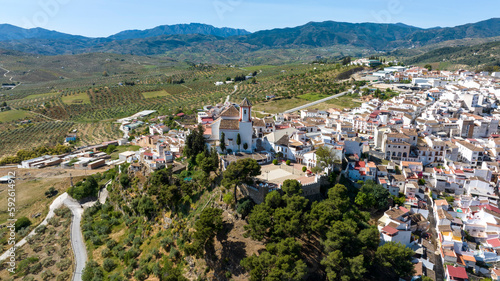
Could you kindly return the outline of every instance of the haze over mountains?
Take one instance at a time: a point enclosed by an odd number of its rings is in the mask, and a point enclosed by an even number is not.
[[[424,29],[399,23],[395,24],[361,23],[350,23],[329,21],[321,22],[311,22],[298,27],[266,30],[251,33],[243,29],[221,28],[203,24],[190,24],[166,25],[144,30],[130,30],[121,32],[106,38],[92,38],[56,32],[40,28],[25,29],[6,24],[0,25],[0,48],[36,54],[49,55],[72,54],[95,52],[108,52],[124,54],[147,55],[155,55],[164,54],[169,51],[183,52],[183,51],[219,54],[233,54],[273,49],[294,49],[328,47],[338,45],[344,45],[364,48],[375,51],[389,51],[400,48],[416,47],[439,43],[444,41],[469,38],[487,38],[500,36],[500,17],[475,23],[467,24],[454,27]]]

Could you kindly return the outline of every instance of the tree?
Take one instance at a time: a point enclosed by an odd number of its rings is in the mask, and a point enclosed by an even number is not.
[[[193,245],[195,250],[195,254],[200,257],[202,256],[207,247],[213,245],[213,239],[217,233],[221,230],[223,225],[222,216],[222,210],[217,208],[207,208],[202,211],[199,218],[196,222],[194,226],[195,232],[193,235]]]
[[[432,65],[431,64],[427,64],[423,67],[425,68],[429,71],[432,71]]]
[[[24,216],[16,220],[15,225],[15,230],[16,232],[23,228],[27,227],[31,225],[31,222],[28,218]]]
[[[221,134],[219,146],[222,152],[224,152],[226,149],[225,138],[225,134],[223,131]]]
[[[376,251],[376,261],[378,265],[386,270],[394,272],[397,276],[404,277],[412,276],[414,272],[414,268],[412,263],[412,259],[414,252],[410,249],[399,243],[389,242],[380,247]]]
[[[298,281],[303,279],[307,273],[307,267],[303,260],[300,257],[301,244],[293,238],[287,238],[277,243],[271,243],[266,245],[266,250],[262,252],[259,256],[255,255],[255,254],[241,261],[241,265],[246,269],[250,271],[250,281],[263,280],[294,280]]]
[[[283,192],[288,196],[292,196],[296,194],[300,194],[299,195],[303,193],[302,186],[297,180],[288,179],[283,182],[282,187]]]
[[[249,144],[245,143],[243,145],[244,150],[247,150],[248,149],[248,145]]]
[[[313,172],[317,173],[322,171],[325,169],[332,170],[336,162],[338,162],[341,160],[338,154],[334,152],[334,150],[330,148],[324,146],[318,148],[315,153],[317,157],[317,163],[316,167],[313,168]]]
[[[105,150],[105,152],[109,155],[113,153],[116,149],[116,145],[109,145]]]
[[[120,185],[121,183],[122,187],[128,187],[130,183],[130,180],[127,174],[125,173],[121,173],[120,176],[119,181],[120,179]]]
[[[375,184],[375,182],[371,180],[366,180],[363,184],[359,192],[356,197],[355,202],[357,204],[364,209],[368,210],[374,208],[378,210],[383,209],[387,207],[389,203],[388,199],[390,196],[390,192],[381,185]]]
[[[238,144],[238,150],[240,150],[241,141],[241,137],[239,133],[237,135],[236,142],[237,146]]]
[[[302,167],[302,172],[306,173],[305,172],[307,171],[307,167],[305,166]]]
[[[144,196],[139,199],[134,200],[134,209],[136,209],[140,215],[144,216],[150,219],[154,216],[156,209],[155,205],[152,199],[148,196]]]
[[[112,260],[114,259],[106,258],[103,262],[103,268],[106,272],[110,272],[111,271],[116,267],[116,263]]]
[[[237,212],[242,215],[243,218],[245,218],[249,215],[252,210],[254,206],[254,202],[251,199],[247,198],[241,200],[240,204],[238,204]]]
[[[204,133],[203,127],[200,124],[196,129],[191,132],[186,138],[186,141],[184,149],[184,154],[190,161],[200,153],[205,151],[206,149]]]
[[[226,193],[223,197],[223,201],[228,205],[233,205],[234,203],[234,196],[233,194],[229,192],[230,193]]]
[[[241,159],[231,163],[227,168],[223,175],[222,184],[227,187],[233,186],[234,190],[234,198],[237,202],[237,195],[236,193],[237,185],[243,182],[248,183],[252,177],[257,176],[261,174],[261,168],[257,161],[249,158],[244,158],[246,159]]]
[[[82,280],[85,281],[97,281],[104,280],[104,274],[98,263],[92,260],[88,260],[82,272]]]

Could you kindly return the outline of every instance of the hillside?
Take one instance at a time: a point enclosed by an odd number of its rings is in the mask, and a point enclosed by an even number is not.
[[[492,42],[471,46],[446,47],[433,50],[423,54],[405,59],[404,61],[409,64],[415,64],[432,63],[445,62],[453,64],[464,65],[474,68],[480,68],[486,66],[500,66],[500,42]]]

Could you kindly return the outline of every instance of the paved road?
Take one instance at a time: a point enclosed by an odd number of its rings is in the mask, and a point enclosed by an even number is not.
[[[71,244],[73,251],[75,259],[76,266],[74,271],[72,281],[82,281],[82,277],[81,277],[83,269],[87,260],[86,246],[84,241],[80,226],[81,224],[81,220],[84,210],[78,202],[72,198],[68,197],[64,202],[64,203],[71,211],[73,215],[70,234],[71,240]]]

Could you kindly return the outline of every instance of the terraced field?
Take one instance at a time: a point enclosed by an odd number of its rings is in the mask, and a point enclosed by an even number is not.
[[[148,58],[98,55],[94,54],[97,58],[90,56],[93,60],[82,68],[88,70],[77,75],[67,67],[75,67],[76,62],[72,56],[67,62],[64,57],[55,57],[42,62],[49,70],[45,72],[60,75],[57,79],[44,79],[40,73],[36,73],[40,79],[37,83],[33,81],[25,82],[7,95],[0,95],[0,102],[5,101],[14,109],[23,109],[18,114],[10,113],[0,118],[7,121],[0,125],[0,157],[15,154],[19,148],[34,147],[40,145],[52,145],[62,142],[64,135],[76,128],[81,144],[93,144],[121,137],[122,133],[118,129],[118,125],[112,122],[117,119],[129,116],[143,110],[156,110],[158,114],[165,115],[181,112],[192,114],[205,105],[222,103],[230,93],[230,101],[238,103],[246,97],[253,103],[256,111],[260,110],[272,113],[284,110],[318,98],[336,93],[348,87],[348,83],[339,81],[335,78],[346,69],[336,65],[302,64],[298,63],[278,66],[266,65],[235,67],[217,65],[177,63],[173,66],[171,61],[163,59],[156,63]],[[231,80],[238,76],[250,75],[254,72],[258,73],[254,79],[215,87],[214,82]],[[21,70],[23,65],[34,59],[25,57],[26,61],[14,62],[9,66],[18,79],[25,77]],[[23,118],[29,118],[33,122],[29,125],[21,125],[15,121]],[[94,59],[103,60],[110,68],[102,68]],[[265,97],[276,96],[273,101],[268,101]],[[328,105],[336,107],[343,104],[332,104]],[[349,105],[346,99],[341,102]],[[15,141],[16,136],[23,140]],[[89,58],[83,54],[80,58]],[[235,85],[239,86],[234,93]]]
[[[31,148],[41,146],[54,146],[63,142],[65,136],[70,130],[73,125],[73,122],[44,122],[42,123],[29,124],[14,129],[1,131],[0,134],[0,157],[8,155],[15,155],[18,150]]]

